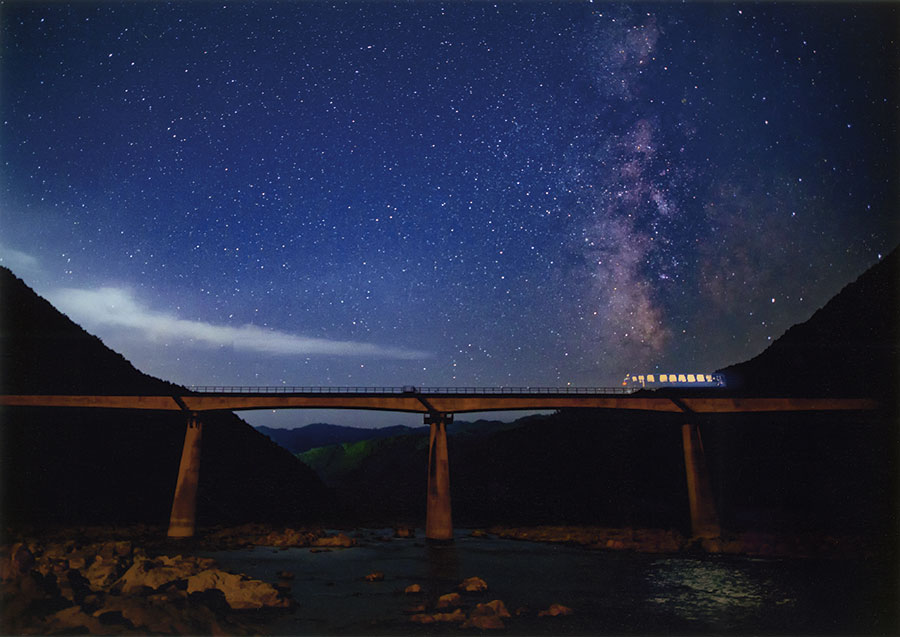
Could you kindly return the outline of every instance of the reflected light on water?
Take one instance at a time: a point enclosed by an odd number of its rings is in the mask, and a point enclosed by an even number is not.
[[[779,593],[776,583],[768,578],[752,577],[743,571],[741,564],[724,561],[665,559],[656,561],[645,577],[649,588],[647,601],[687,621],[716,622],[738,617],[748,613],[757,613],[766,605],[791,605],[795,600]]]

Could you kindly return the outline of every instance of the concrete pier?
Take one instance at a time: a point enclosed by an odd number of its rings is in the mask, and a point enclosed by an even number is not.
[[[691,520],[692,534],[693,538],[712,538],[721,536],[721,530],[712,493],[711,485],[707,469],[700,432],[698,426],[694,424],[683,424],[682,429],[682,437]]]
[[[430,540],[443,541],[452,541],[453,534],[451,508],[448,449],[446,426],[453,418],[453,414],[432,413],[425,416],[425,424],[430,424],[430,433],[426,521],[426,538]]]
[[[197,496],[199,477],[200,456],[201,450],[202,422],[194,415],[188,422],[173,501],[167,536],[171,538],[186,538],[193,537],[195,533]]]

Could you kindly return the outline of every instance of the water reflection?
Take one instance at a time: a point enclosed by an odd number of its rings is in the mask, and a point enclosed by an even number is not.
[[[428,542],[425,546],[425,556],[427,567],[427,580],[424,588],[428,601],[433,604],[437,601],[438,597],[449,590],[453,590],[460,581],[460,564],[458,550],[455,543],[436,543]]]
[[[655,561],[645,576],[649,587],[647,601],[665,612],[690,622],[699,621],[711,624],[728,623],[739,618],[756,615],[767,605],[791,605],[795,600],[778,589],[776,582],[757,571],[750,573],[745,571],[746,563],[736,564],[724,561],[673,558]]]

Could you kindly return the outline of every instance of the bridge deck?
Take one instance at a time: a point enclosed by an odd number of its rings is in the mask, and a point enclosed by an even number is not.
[[[0,405],[15,406],[110,408],[196,412],[271,409],[354,409],[425,413],[433,412],[458,413],[491,411],[544,410],[571,408],[620,409],[662,412],[730,413],[747,412],[861,410],[869,410],[878,408],[876,400],[861,398],[749,398],[718,396],[651,396],[649,392],[631,393],[579,393],[572,391],[557,393],[530,390],[518,393],[491,393],[422,391],[418,392],[376,391],[230,392],[195,392],[173,395],[140,396],[84,395],[0,395]]]

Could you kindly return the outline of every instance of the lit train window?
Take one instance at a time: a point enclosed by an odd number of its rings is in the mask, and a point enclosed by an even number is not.
[[[638,381],[642,383],[644,383],[644,377],[643,375],[639,375],[638,377]]]
[[[668,382],[668,375],[664,374],[661,374],[660,377],[660,382]]]
[[[648,380],[646,381],[652,383],[655,382],[655,378],[654,375],[647,375],[646,379]]]
[[[678,382],[686,382],[686,379],[684,374],[679,374],[678,377]]]
[[[691,383],[695,382],[695,378],[694,374],[688,374],[687,377],[687,382],[691,382]]]
[[[706,378],[706,382],[712,382],[712,375],[710,374],[708,374],[704,377]]]
[[[638,380],[636,376],[632,376],[632,380],[633,382],[637,382],[637,380]]]
[[[703,382],[705,377],[704,374],[696,374],[696,378],[697,382]]]

